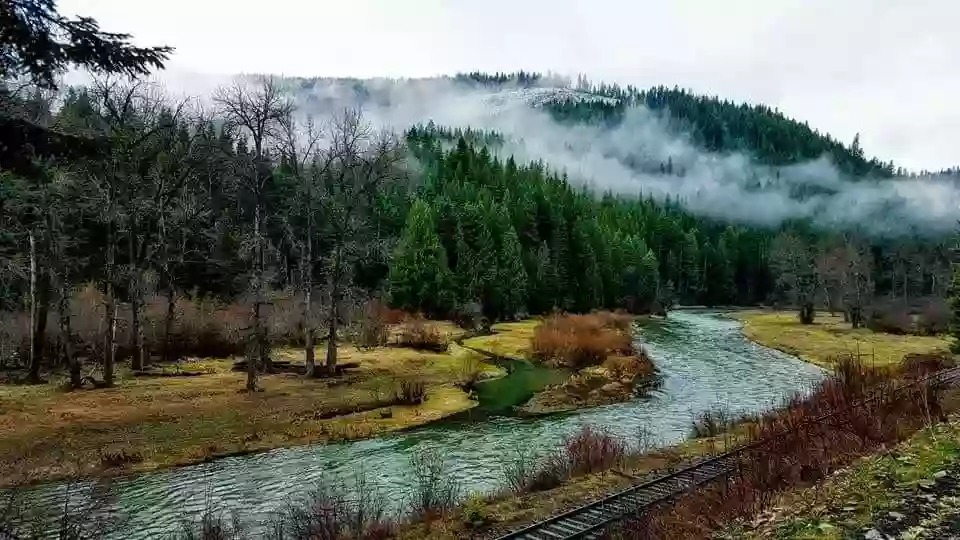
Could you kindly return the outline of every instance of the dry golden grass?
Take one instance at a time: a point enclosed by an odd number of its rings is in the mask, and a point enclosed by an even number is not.
[[[743,322],[743,332],[750,339],[766,346],[792,354],[806,361],[828,368],[832,367],[835,358],[860,351],[865,363],[883,366],[898,364],[906,354],[913,353],[947,352],[950,345],[945,338],[933,336],[898,335],[875,332],[864,328],[853,330],[848,323],[843,322],[842,316],[818,312],[814,324],[801,325],[794,311],[777,312],[752,310],[735,313],[734,317]]]
[[[133,378],[123,369],[116,388],[64,392],[52,384],[41,386],[0,386],[0,485],[41,481],[74,474],[110,474],[122,471],[102,467],[103,454],[121,451],[140,455],[141,461],[129,464],[123,472],[145,470],[200,461],[219,456],[318,441],[363,438],[387,431],[424,424],[477,405],[456,385],[464,375],[465,366],[494,377],[500,371],[461,349],[445,353],[429,353],[394,347],[358,351],[350,346],[340,349],[340,362],[358,362],[361,367],[340,379],[310,379],[286,373],[261,377],[262,393],[244,392],[245,374],[230,371],[230,360],[200,360],[184,362],[180,367],[183,371],[203,371],[209,374],[191,377]],[[426,403],[415,406],[388,405],[400,380],[421,380],[427,387]],[[277,350],[275,358],[303,362],[302,350]],[[317,349],[318,359],[322,359],[322,347]]]
[[[540,319],[528,319],[523,321],[494,324],[491,329],[495,333],[491,335],[474,337],[464,340],[464,345],[473,348],[491,353],[500,356],[517,359],[529,358],[531,353],[531,343],[536,327],[541,323]]]

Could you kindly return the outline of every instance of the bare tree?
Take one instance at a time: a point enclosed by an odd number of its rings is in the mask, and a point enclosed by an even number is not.
[[[313,279],[315,268],[314,246],[316,239],[315,214],[321,211],[318,207],[320,190],[315,181],[323,176],[331,162],[317,155],[323,134],[317,128],[312,118],[307,118],[302,124],[296,121],[292,113],[282,121],[282,137],[278,144],[284,163],[295,180],[298,188],[299,216],[301,220],[299,231],[294,231],[289,218],[286,223],[289,235],[298,252],[300,276],[299,284],[303,295],[303,331],[304,335],[305,371],[308,376],[315,375],[315,339],[316,323],[313,311]],[[312,166],[316,169],[308,173],[307,169]]]
[[[263,77],[253,86],[241,80],[217,90],[213,97],[225,118],[226,128],[235,132],[238,136],[251,142],[253,146],[253,154],[237,157],[238,175],[244,186],[252,192],[254,203],[252,292],[254,297],[252,311],[255,340],[254,353],[247,363],[247,389],[253,391],[257,389],[257,365],[269,365],[269,347],[262,312],[264,301],[265,276],[264,262],[265,238],[264,230],[265,212],[265,195],[272,173],[267,153],[269,143],[280,138],[282,122],[292,114],[293,104],[286,97],[275,79]]]
[[[844,302],[847,317],[853,328],[859,328],[863,323],[863,305],[872,298],[874,290],[871,257],[867,248],[860,242],[850,236],[846,237],[841,259],[843,266],[842,283]]]
[[[106,200],[109,242],[107,249],[109,318],[115,318],[116,306],[113,289],[121,275],[116,266],[116,244],[122,242],[127,247],[127,264],[124,273],[131,309],[131,331],[132,369],[142,369],[147,360],[142,325],[144,286],[143,275],[156,254],[155,224],[158,215],[167,212],[186,179],[186,175],[173,176],[158,174],[157,163],[175,139],[174,134],[186,110],[186,101],[171,105],[159,88],[141,81],[126,83],[114,80],[97,80],[93,86],[93,94],[99,106],[99,126],[111,142],[111,157],[98,187]],[[112,384],[116,320],[109,325],[107,355],[104,373],[107,384]]]
[[[404,155],[399,140],[391,133],[375,131],[365,122],[361,110],[349,108],[334,118],[329,133],[329,143],[319,164],[313,172],[326,222],[325,240],[329,250],[326,255],[326,263],[328,310],[326,317],[328,335],[325,368],[331,372],[337,364],[338,327],[340,323],[344,293],[349,287],[353,266],[358,257],[380,255],[387,252],[373,220],[377,195],[407,178],[403,167]]]
[[[813,322],[814,316],[813,300],[817,286],[816,268],[811,251],[805,240],[794,233],[785,232],[778,235],[773,242],[770,254],[770,262],[775,274],[778,289],[787,296],[790,302],[800,309],[799,317],[802,323],[809,324]]]

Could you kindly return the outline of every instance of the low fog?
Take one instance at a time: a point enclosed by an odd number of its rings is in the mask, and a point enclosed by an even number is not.
[[[955,178],[939,177],[852,180],[844,177],[826,156],[813,161],[775,169],[754,164],[748,155],[707,153],[694,147],[682,133],[675,133],[659,115],[640,106],[629,109],[622,123],[613,128],[589,125],[561,125],[538,106],[552,99],[605,99],[571,90],[564,78],[553,77],[539,88],[509,88],[473,87],[444,78],[418,79],[369,79],[361,81],[338,79],[285,79],[303,114],[322,121],[346,107],[362,107],[366,119],[378,128],[401,131],[413,125],[430,121],[445,127],[496,130],[506,137],[505,144],[494,152],[504,157],[513,154],[519,163],[540,159],[553,170],[566,171],[571,182],[586,184],[594,190],[675,199],[695,213],[752,224],[775,225],[787,219],[806,218],[823,225],[859,227],[875,233],[940,233],[954,230],[960,217],[960,191]],[[199,89],[195,79],[190,84],[207,96],[213,81],[207,79]],[[661,174],[660,163],[672,162],[674,175]]]

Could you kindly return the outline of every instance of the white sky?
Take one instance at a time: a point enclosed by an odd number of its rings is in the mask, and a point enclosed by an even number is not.
[[[960,3],[956,0],[722,0],[270,0],[59,0],[61,13],[94,16],[105,30],[133,33],[139,45],[171,44],[178,50],[167,68],[174,72],[203,74],[270,73],[306,76],[425,76],[466,71],[551,71],[638,86],[677,85],[735,100],[767,103],[848,143],[859,130],[866,152],[912,169],[960,166]]]

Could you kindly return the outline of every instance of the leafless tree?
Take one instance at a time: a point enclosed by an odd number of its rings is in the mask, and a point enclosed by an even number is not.
[[[253,250],[253,273],[251,286],[253,295],[254,352],[247,362],[247,389],[253,391],[257,389],[257,365],[269,365],[269,345],[263,318],[265,280],[264,253],[266,241],[264,231],[266,190],[272,177],[271,165],[267,153],[270,143],[281,137],[283,121],[292,114],[293,104],[284,94],[277,80],[265,77],[252,84],[244,80],[235,81],[232,85],[219,88],[213,97],[226,120],[226,127],[238,136],[251,142],[253,146],[252,154],[237,156],[238,178],[252,194],[254,201]]]
[[[859,328],[863,322],[863,306],[872,298],[874,290],[873,273],[870,254],[865,244],[850,236],[846,236],[841,259],[843,265],[842,284],[844,304],[848,319],[853,328]]]
[[[374,217],[378,195],[402,182],[407,176],[403,166],[405,157],[398,139],[393,133],[375,131],[365,122],[361,110],[349,108],[335,117],[329,131],[329,141],[317,167],[313,171],[323,214],[325,218],[325,242],[329,249],[326,258],[328,312],[326,316],[327,330],[327,346],[325,366],[328,371],[333,370],[337,363],[338,330],[344,294],[348,290],[353,266],[358,257],[383,256],[387,251],[377,228]]]
[[[805,325],[813,322],[814,314],[813,301],[817,285],[817,277],[816,268],[811,250],[805,240],[794,233],[785,232],[778,235],[773,242],[770,254],[770,263],[775,273],[778,289],[787,296],[791,303],[799,307],[800,311],[800,319]]]
[[[299,284],[303,297],[303,322],[305,365],[307,376],[315,375],[315,340],[316,322],[313,310],[314,277],[316,262],[314,245],[317,239],[316,215],[320,212],[319,203],[320,187],[315,182],[323,176],[331,161],[318,154],[323,134],[316,126],[312,118],[308,118],[303,122],[298,122],[291,112],[282,122],[282,136],[278,144],[280,152],[299,189],[298,198],[300,224],[295,231],[289,218],[286,222],[288,233],[298,252],[300,276]],[[311,166],[316,170],[310,171]]]
[[[132,369],[141,369],[147,361],[142,324],[142,313],[145,293],[143,275],[156,255],[156,234],[154,225],[160,215],[167,213],[175,201],[187,178],[187,174],[169,175],[157,169],[157,165],[176,143],[177,130],[187,111],[187,102],[171,103],[156,86],[140,81],[127,82],[107,79],[94,81],[91,93],[97,104],[99,129],[111,140],[111,154],[104,167],[92,176],[106,208],[105,218],[108,231],[107,260],[107,287],[108,316],[111,320],[108,330],[104,376],[107,386],[112,384],[116,345],[115,341],[117,304],[114,289],[121,277],[125,278],[131,307],[131,331]],[[127,247],[127,266],[118,270],[116,263],[116,248],[121,243]]]

